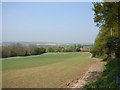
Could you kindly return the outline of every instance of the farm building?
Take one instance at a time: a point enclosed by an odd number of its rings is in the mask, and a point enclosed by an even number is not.
[[[88,48],[80,48],[80,51],[84,51],[83,52],[87,51],[87,52],[91,50]]]

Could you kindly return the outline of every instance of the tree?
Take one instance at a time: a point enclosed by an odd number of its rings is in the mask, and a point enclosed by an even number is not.
[[[11,55],[10,47],[8,46],[2,46],[2,56],[3,58],[8,57],[12,56]]]
[[[0,58],[2,58],[2,46],[0,46]]]
[[[10,45],[11,52],[11,56],[24,56],[25,54],[25,48],[21,45],[23,44],[17,43],[15,44]]]
[[[37,55],[47,52],[46,51],[46,49],[44,48],[37,48],[36,46],[35,51]]]
[[[50,48],[47,48],[47,52],[54,52],[55,51],[52,47],[48,47]]]
[[[17,44],[12,44],[8,46],[2,46],[2,57],[5,57],[3,58],[7,57],[20,56],[25,56],[34,55],[38,55],[46,52],[46,49],[45,48],[41,48],[33,46],[28,46],[26,47],[19,43],[15,43]],[[1,48],[0,47],[0,49],[1,49]]]
[[[118,38],[120,37],[120,24],[119,20],[120,20],[119,18],[120,16],[118,12],[120,9],[120,3],[114,2],[95,2],[97,3],[93,3],[94,7],[93,10],[95,13],[94,12],[95,17],[94,18],[94,22],[98,24],[96,24],[100,29],[100,33],[98,35],[97,39],[95,40],[95,44],[93,49],[94,53],[96,50],[96,54],[101,55],[102,55],[107,52],[107,54],[109,54],[108,52],[109,50],[111,54],[111,50],[113,51],[112,47],[110,47],[106,44],[109,42],[109,43],[111,42],[112,44],[112,40],[110,39],[106,39],[109,38],[113,38],[114,40],[114,35],[117,39]],[[117,48],[117,51],[116,49],[115,52],[117,56],[116,57],[120,56],[120,48],[117,44],[117,47],[115,46],[113,46]],[[111,28],[112,30],[112,36],[111,36],[110,32],[111,34]],[[113,45],[115,45],[114,43]],[[107,47],[104,47],[105,46]]]
[[[120,41],[120,37],[114,37],[116,36],[112,37],[114,36],[110,37],[109,37],[106,39],[105,48],[108,48],[108,52],[111,52],[109,53],[111,57],[113,53],[114,55],[115,53],[115,56],[119,58],[120,56],[119,55]]]
[[[82,48],[84,47],[80,44],[77,44],[77,48]]]

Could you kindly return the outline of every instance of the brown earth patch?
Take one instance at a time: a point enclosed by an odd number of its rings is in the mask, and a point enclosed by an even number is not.
[[[103,71],[104,70],[104,66],[106,63],[101,61],[101,59],[96,58],[92,58],[95,62],[89,65],[87,66],[89,67],[85,67],[87,68],[74,79],[70,81],[62,86],[60,87],[63,88],[81,88],[87,84],[88,82],[96,80],[96,77],[100,75]]]

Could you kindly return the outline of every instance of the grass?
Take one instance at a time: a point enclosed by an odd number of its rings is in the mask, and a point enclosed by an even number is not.
[[[19,57],[11,58],[6,58],[2,60],[3,66],[3,83],[3,87],[9,88],[13,87],[11,88],[51,88],[49,87],[54,88],[59,87],[63,84],[73,79],[79,74],[85,70],[86,70],[86,67],[91,63],[93,63],[93,60],[89,58],[90,54],[85,52],[83,53],[49,53],[44,55],[38,56]]]

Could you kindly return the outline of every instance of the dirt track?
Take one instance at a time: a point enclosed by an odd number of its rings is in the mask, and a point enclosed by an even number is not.
[[[105,62],[102,62],[101,59],[95,58],[91,58],[95,60],[95,63],[91,64],[87,71],[86,71],[82,77],[81,76],[75,80],[72,81],[66,84],[66,88],[81,88],[87,84],[88,82],[92,80],[92,81],[96,79],[94,78],[99,75],[101,74],[99,73],[102,73],[104,69]]]

